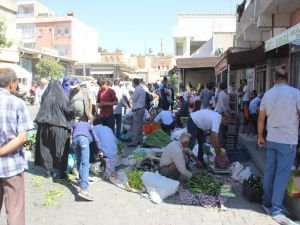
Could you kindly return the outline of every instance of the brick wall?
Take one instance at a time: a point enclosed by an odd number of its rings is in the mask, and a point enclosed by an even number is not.
[[[296,10],[291,14],[291,26],[293,26],[297,24],[298,23],[300,23],[300,8]]]

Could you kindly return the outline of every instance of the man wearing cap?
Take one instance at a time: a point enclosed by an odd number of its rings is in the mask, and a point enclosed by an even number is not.
[[[258,146],[266,146],[267,150],[267,159],[264,173],[263,190],[263,209],[278,222],[285,221],[290,220],[283,215],[283,207],[282,205],[287,183],[290,175],[291,170],[296,154],[296,149],[298,141],[299,118],[300,106],[300,94],[299,90],[289,86],[288,83],[288,73],[282,69],[277,69],[275,72],[275,84],[270,90],[265,93],[261,101],[258,122]],[[267,137],[265,142],[263,134],[265,122],[267,117]],[[291,225],[295,223],[287,223]]]
[[[116,94],[114,90],[110,88],[110,84],[109,81],[98,81],[99,87],[100,85],[100,90],[97,97],[97,105],[100,110],[100,112],[97,116],[98,118],[94,121],[94,125],[96,125],[102,123],[102,125],[108,126],[109,127],[114,131],[115,124],[115,120],[113,110],[113,106],[118,104],[118,100],[116,96]]]
[[[192,157],[200,167],[202,166],[201,162],[197,159],[197,157],[193,154],[191,150],[186,147],[188,147],[191,136],[189,133],[185,132],[181,134],[180,139],[179,141],[174,141],[168,144],[165,148],[163,152],[162,156],[160,160],[159,171],[162,175],[172,179],[176,179],[177,180],[182,178],[182,179],[186,178],[188,179],[192,177],[192,173],[187,169],[189,162],[190,157]]]
[[[24,171],[28,166],[25,157],[23,146],[27,139],[27,131],[33,129],[34,127],[24,101],[14,96],[18,82],[15,72],[10,69],[1,68],[0,71],[0,211],[4,202],[6,208],[7,218],[7,225],[25,225],[25,199],[24,176]]]

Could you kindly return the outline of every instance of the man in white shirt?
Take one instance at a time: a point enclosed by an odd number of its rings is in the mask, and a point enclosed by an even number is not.
[[[267,146],[267,159],[264,174],[264,178],[263,187],[264,191],[262,208],[277,221],[288,220],[283,214],[283,208],[282,204],[291,169],[296,155],[296,149],[298,142],[299,114],[300,110],[300,94],[299,90],[289,86],[288,83],[288,74],[282,69],[275,70],[275,84],[270,90],[265,93],[260,105],[260,109],[258,121],[258,146]],[[264,125],[267,117],[267,130],[268,132],[266,142],[263,136]],[[287,223],[291,225],[295,223]]]
[[[189,146],[190,149],[193,149],[195,144],[196,138],[198,143],[198,159],[204,166],[206,166],[203,160],[203,145],[205,142],[205,132],[210,130],[211,134],[210,135],[212,144],[216,152],[216,155],[222,155],[221,147],[219,139],[219,131],[221,123],[225,126],[229,124],[229,117],[226,115],[221,116],[220,114],[209,109],[202,109],[195,112],[192,112],[189,117],[187,123],[187,131],[191,134],[191,138]],[[226,157],[224,154],[222,157]]]
[[[145,110],[145,101],[146,93],[142,86],[141,87],[139,79],[135,78],[134,78],[132,82],[133,86],[134,86],[135,90],[131,97],[132,101],[133,122],[132,127],[132,142],[127,146],[130,147],[136,147],[137,145],[142,143],[143,137],[143,130],[142,132],[144,114]]]
[[[221,83],[219,86],[219,94],[217,100],[216,107],[214,111],[219,112],[217,113],[223,114],[230,115],[230,111],[229,100],[230,100],[228,95],[225,91],[226,87],[226,85],[225,83]]]
[[[36,98],[36,102],[40,104],[42,99],[42,96],[44,92],[48,86],[48,81],[44,78],[42,78],[40,82],[40,86],[38,87],[36,93],[37,91]]]
[[[121,130],[122,114],[122,109],[125,104],[128,108],[130,105],[128,99],[122,88],[120,86],[120,79],[119,81],[118,79],[114,81],[114,86],[113,84],[112,88],[115,92],[118,100],[118,104],[113,107],[114,113],[115,122],[116,126],[114,130],[114,132],[117,138],[119,139],[121,134]]]
[[[243,110],[243,114],[244,118],[246,121],[247,123],[249,120],[249,111],[250,95],[250,89],[248,85],[247,86],[247,81],[248,80],[244,79],[242,81],[243,88],[243,92],[241,93],[242,99]]]
[[[159,171],[162,175],[172,179],[176,179],[186,178],[188,179],[192,177],[192,173],[187,169],[189,161],[189,158],[192,157],[196,162],[199,166],[202,166],[200,161],[199,163],[198,159],[193,154],[191,150],[187,148],[189,144],[189,142],[191,135],[185,132],[181,134],[180,139],[179,141],[174,141],[167,145],[164,150],[162,156],[160,160]]]
[[[174,120],[172,112],[165,107],[163,107],[162,111],[155,117],[154,122],[159,123],[163,131],[167,133],[171,133],[169,132],[174,129],[176,124],[175,120]]]

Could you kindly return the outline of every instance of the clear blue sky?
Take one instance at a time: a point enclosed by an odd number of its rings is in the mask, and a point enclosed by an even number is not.
[[[59,16],[64,16],[69,11],[73,11],[75,17],[97,30],[99,35],[99,46],[110,51],[114,51],[117,47],[128,53],[143,54],[151,47],[154,53],[160,52],[160,42],[163,38],[164,52],[173,53],[173,47],[172,32],[173,26],[177,24],[178,20],[178,14],[183,12],[194,13],[235,13],[236,4],[242,2],[242,0],[108,0],[104,1],[100,0],[41,0],[41,2],[57,12]]]

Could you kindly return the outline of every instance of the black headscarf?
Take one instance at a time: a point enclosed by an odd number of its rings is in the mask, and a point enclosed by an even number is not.
[[[49,84],[42,96],[40,109],[36,117],[35,122],[39,124],[48,124],[61,127],[71,128],[70,122],[74,115],[74,109],[71,105],[71,103],[59,81],[52,80]]]

